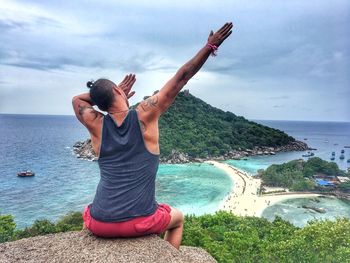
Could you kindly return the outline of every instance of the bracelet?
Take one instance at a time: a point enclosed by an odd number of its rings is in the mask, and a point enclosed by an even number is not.
[[[218,48],[217,46],[209,43],[208,43],[205,45],[211,49],[211,55],[213,56],[217,56],[217,52]]]

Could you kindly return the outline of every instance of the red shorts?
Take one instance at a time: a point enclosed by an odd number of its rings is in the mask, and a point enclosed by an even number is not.
[[[91,204],[85,207],[83,214],[83,218],[85,226],[94,234],[101,237],[133,237],[146,235],[154,233],[155,234],[159,234],[165,232],[171,218],[170,213],[171,209],[169,205],[162,203],[164,204],[159,204],[158,208],[154,214],[147,216],[143,216],[131,219],[131,220],[120,222],[103,222],[95,220],[90,214],[90,208]]]

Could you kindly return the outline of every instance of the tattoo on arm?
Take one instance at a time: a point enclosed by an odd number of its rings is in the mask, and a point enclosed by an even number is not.
[[[80,115],[82,116],[87,108],[88,109],[89,109],[91,113],[91,111],[92,109],[92,113],[96,114],[94,115],[97,116],[97,112],[90,106],[82,105],[78,105],[78,110]]]
[[[140,104],[141,107],[145,112],[153,108],[157,107],[158,101],[158,96],[153,96],[155,97],[151,97],[147,99]]]

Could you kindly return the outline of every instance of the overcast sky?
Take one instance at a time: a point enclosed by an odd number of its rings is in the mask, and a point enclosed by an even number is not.
[[[215,30],[228,20],[234,23],[233,33],[220,48],[217,57],[210,57],[202,69],[185,87],[194,95],[219,108],[250,119],[350,121],[350,0],[316,1],[207,1],[203,0],[171,1],[78,1],[44,1],[16,1],[0,0],[0,113],[57,114],[73,114],[70,100],[73,96],[87,91],[85,84],[87,80],[106,77],[118,83],[128,73],[135,73],[138,79],[134,87],[136,93],[129,103],[134,104],[155,90],[160,89],[173,74],[205,44],[210,30]]]

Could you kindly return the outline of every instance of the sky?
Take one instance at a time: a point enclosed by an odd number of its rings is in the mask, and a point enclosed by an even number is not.
[[[162,87],[176,72],[179,68],[196,54],[206,43],[210,30],[217,31],[225,22],[233,21],[233,33],[219,48],[217,57],[210,57],[203,67],[185,86],[194,95],[214,106],[252,120],[350,121],[350,0],[298,1],[281,1],[277,0],[255,1],[216,1],[198,0],[176,1],[118,1],[114,0],[36,1],[18,1],[0,0],[0,113],[72,115],[71,97],[88,91],[85,84],[89,80],[104,77],[119,83],[126,74],[135,73],[137,80],[134,87],[136,93],[130,100],[131,106]]]

